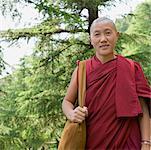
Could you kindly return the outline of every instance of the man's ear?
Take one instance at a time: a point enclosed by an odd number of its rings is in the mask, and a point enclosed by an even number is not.
[[[116,42],[117,42],[120,36],[120,33],[118,32],[116,32]]]
[[[115,33],[117,34],[117,38],[121,37],[120,36],[120,32]]]

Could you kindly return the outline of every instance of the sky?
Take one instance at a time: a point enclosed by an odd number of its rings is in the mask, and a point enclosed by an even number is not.
[[[19,6],[17,7],[21,10],[22,16],[22,18],[20,22],[12,20],[10,16],[9,15],[5,17],[3,17],[0,13],[0,32],[1,30],[14,29],[19,28],[28,27],[32,26],[41,22],[42,15],[37,12],[34,8],[33,6],[29,6],[29,5],[25,7]],[[32,49],[34,48],[35,40],[33,39],[28,42],[30,43],[25,42],[25,40],[19,40],[19,44],[17,45],[12,45],[9,47],[7,46],[11,45],[5,42],[0,42],[0,46],[1,44],[4,49],[3,54],[3,59],[11,66],[15,68],[16,68],[19,63],[20,58],[21,58],[32,53]],[[99,15],[100,16],[105,16],[111,18],[114,22],[116,18],[120,18],[123,15],[127,14],[135,9],[138,4],[145,1],[146,0],[123,0],[123,2],[117,3],[116,2],[116,6],[109,7],[104,9],[103,10]],[[5,76],[7,71],[8,72],[10,73],[12,71],[11,67],[7,67],[7,69],[3,72],[2,76]],[[84,14],[87,15],[87,11],[83,11]]]

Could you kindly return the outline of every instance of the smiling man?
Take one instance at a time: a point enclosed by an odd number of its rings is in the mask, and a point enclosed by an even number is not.
[[[150,146],[149,133],[149,112],[147,103],[151,97],[151,94],[149,86],[139,63],[133,61],[125,58],[119,55],[115,55],[114,49],[119,36],[114,23],[110,19],[103,17],[95,20],[92,24],[90,30],[90,37],[91,43],[95,49],[95,56],[87,60],[86,61],[86,91],[85,108],[78,107],[74,108],[74,104],[76,100],[77,96],[77,73],[78,67],[74,70],[72,77],[67,93],[63,101],[62,106],[63,111],[67,118],[71,121],[80,123],[84,120],[86,120],[86,127],[87,133],[86,143],[85,150],[90,150],[149,150]]]
[[[90,35],[91,43],[95,49],[96,51],[96,55],[103,63],[109,59],[110,59],[116,56],[114,56],[114,51],[115,45],[119,35],[119,32],[117,32],[116,28],[113,22],[110,20],[106,18],[99,18],[99,19],[94,21],[91,26],[90,31]]]

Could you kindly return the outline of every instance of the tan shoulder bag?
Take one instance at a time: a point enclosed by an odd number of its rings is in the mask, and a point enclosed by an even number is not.
[[[81,124],[77,123],[74,123],[67,120],[67,121],[63,130],[59,144],[58,149],[59,150],[83,150],[85,149],[86,137],[86,125],[84,120]],[[85,61],[81,61],[79,62],[78,75],[78,105],[82,107],[84,106],[85,97],[86,89],[86,63]]]

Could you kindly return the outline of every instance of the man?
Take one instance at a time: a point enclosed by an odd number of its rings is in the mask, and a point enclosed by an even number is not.
[[[67,93],[63,101],[62,106],[63,111],[67,118],[71,121],[80,123],[86,119],[86,128],[87,132],[86,145],[85,149],[88,150],[130,150],[150,150],[149,130],[149,113],[147,103],[151,96],[150,89],[145,78],[140,66],[137,62],[133,62],[119,55],[115,55],[114,50],[117,41],[120,33],[118,33],[114,23],[110,19],[103,17],[95,20],[92,24],[90,30],[90,37],[91,43],[95,49],[95,56],[90,59],[86,60],[86,91],[85,108],[78,107],[74,108],[74,104],[77,97],[77,73],[78,67],[74,70],[72,77]]]

